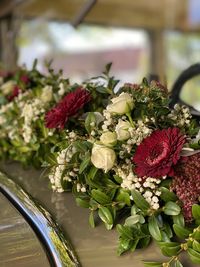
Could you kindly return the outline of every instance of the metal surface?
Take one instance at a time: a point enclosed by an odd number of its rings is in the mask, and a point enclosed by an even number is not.
[[[46,250],[47,255],[50,262],[51,266],[61,267],[63,266],[72,267],[76,267],[80,266],[68,241],[64,237],[57,224],[53,221],[51,216],[42,206],[37,203],[17,184],[10,179],[4,174],[0,173],[0,192],[6,196],[14,205],[29,223],[32,227],[44,246]]]
[[[0,168],[6,172],[19,184],[35,198],[39,200],[41,204],[49,210],[58,224],[61,228],[66,237],[68,234],[83,267],[144,267],[142,260],[157,261],[166,260],[166,258],[162,256],[158,247],[153,244],[144,250],[137,250],[133,253],[128,253],[119,257],[118,257],[116,252],[117,248],[117,241],[118,237],[115,229],[110,231],[106,230],[102,223],[96,222],[97,226],[94,230],[89,226],[88,219],[89,211],[85,209],[78,207],[72,194],[67,192],[61,194],[53,192],[48,188],[48,179],[42,175],[42,172],[31,169],[24,170],[19,164],[12,163],[8,164],[0,164]],[[183,266],[189,267],[196,266],[187,259],[185,259]]]
[[[13,265],[16,267],[36,267],[40,266],[45,267],[49,267],[50,265],[44,250],[41,244],[35,234],[31,228],[21,215],[13,206],[1,192],[0,195],[0,255],[0,267],[12,267]]]

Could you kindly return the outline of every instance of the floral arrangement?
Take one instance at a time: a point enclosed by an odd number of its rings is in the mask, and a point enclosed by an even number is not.
[[[69,190],[73,192],[78,206],[90,209],[89,223],[94,228],[97,221],[101,220],[109,231],[115,226],[119,234],[118,255],[135,249],[147,247],[153,238],[163,254],[170,259],[165,262],[144,262],[145,266],[182,267],[181,256],[182,252],[186,252],[193,263],[200,264],[200,258],[200,136],[199,125],[192,117],[188,107],[176,104],[173,109],[169,108],[170,96],[166,88],[156,81],[147,82],[145,78],[141,84],[125,84],[116,90],[118,80],[109,75],[111,64],[108,64],[102,75],[91,79],[80,85],[71,85],[69,80],[63,79],[61,73],[55,74],[51,69],[49,77],[42,75],[34,69],[25,73],[31,83],[23,89],[19,87],[20,93],[6,103],[2,103],[0,110],[0,132],[1,138],[0,145],[3,151],[0,156],[20,161],[25,164],[41,165],[49,169],[49,178],[53,190],[60,192]],[[4,95],[5,82],[0,89]]]

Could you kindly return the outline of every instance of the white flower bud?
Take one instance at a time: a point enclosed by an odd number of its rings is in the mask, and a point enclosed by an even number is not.
[[[105,145],[106,146],[114,146],[116,144],[117,140],[117,136],[115,132],[107,131],[108,132],[104,132],[101,136],[100,139],[101,143]]]
[[[130,132],[128,130],[131,126],[129,122],[127,121],[125,121],[119,120],[118,124],[116,126],[115,130],[117,135],[117,139],[121,141],[126,140],[130,138]]]
[[[113,149],[101,145],[95,144],[94,145],[92,149],[91,161],[96,168],[102,169],[106,172],[110,170],[114,165],[116,159],[116,155]]]
[[[41,100],[45,103],[47,103],[51,101],[53,96],[52,90],[52,86],[47,85],[42,89]]]
[[[107,110],[111,113],[122,115],[130,112],[134,107],[134,103],[133,99],[130,94],[122,92],[119,96],[112,99],[111,100],[112,104],[111,104],[107,106]]]

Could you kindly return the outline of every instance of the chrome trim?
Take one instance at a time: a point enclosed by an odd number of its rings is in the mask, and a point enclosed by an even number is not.
[[[46,210],[17,184],[0,171],[0,191],[10,200],[31,226],[38,237],[40,239],[46,250],[48,257],[51,266],[60,267],[81,267],[81,266],[74,252],[70,243],[63,234],[59,228],[57,224],[53,219],[49,212]]]

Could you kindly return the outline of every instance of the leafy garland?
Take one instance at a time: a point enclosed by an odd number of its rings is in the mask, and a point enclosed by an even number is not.
[[[81,84],[71,84],[69,80],[62,77],[62,71],[56,74],[48,65],[49,75],[44,75],[39,72],[34,64],[32,70],[20,69],[13,73],[1,72],[0,103],[0,158],[20,161],[24,165],[32,165],[36,167],[44,167],[49,169],[49,177],[53,190],[60,192],[71,190],[75,196],[78,206],[90,209],[89,224],[95,228],[96,220],[101,219],[108,231],[115,226],[119,234],[118,254],[137,249],[147,247],[152,239],[156,241],[163,254],[170,259],[166,262],[144,262],[144,266],[182,267],[180,255],[185,251],[193,263],[200,263],[200,207],[199,203],[200,189],[200,135],[198,124],[192,117],[187,107],[176,104],[173,110],[169,108],[169,94],[166,88],[154,80],[149,84],[145,78],[141,84],[125,84],[116,90],[119,81],[109,75],[111,64],[107,65],[102,75],[91,79]],[[124,224],[116,224],[120,220],[124,219]]]

